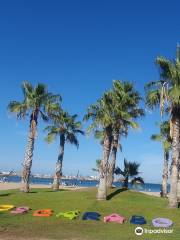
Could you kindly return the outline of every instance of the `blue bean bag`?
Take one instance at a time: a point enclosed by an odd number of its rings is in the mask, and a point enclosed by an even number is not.
[[[101,215],[99,213],[95,212],[85,212],[83,215],[82,219],[85,220],[97,220],[95,221],[101,220],[99,218]]]
[[[133,224],[140,224],[138,225],[146,224],[146,221],[144,217],[143,216],[139,216],[133,215],[131,218],[130,223]]]

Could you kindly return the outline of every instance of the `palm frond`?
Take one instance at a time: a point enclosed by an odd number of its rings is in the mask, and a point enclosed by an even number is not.
[[[160,56],[156,58],[156,63],[159,67],[160,74],[161,78],[166,80],[169,79],[170,75],[170,69],[174,67],[173,66],[172,62],[168,59],[161,56]]]
[[[8,106],[8,108],[9,112],[14,113],[16,114],[17,118],[25,118],[25,117],[27,114],[27,107],[25,103],[21,103],[16,101],[11,101]]]
[[[53,132],[52,132],[48,133],[49,134],[45,137],[45,141],[49,144],[53,142],[57,136],[57,134]]]
[[[150,109],[154,109],[156,107],[160,104],[161,94],[161,93],[160,89],[154,89],[156,90],[152,90],[148,92],[147,91],[146,100],[146,104]]]
[[[49,118],[49,116],[48,116],[40,110],[39,113],[40,111],[41,118],[44,120],[42,121],[48,122]]]
[[[33,88],[32,84],[27,81],[23,81],[22,86],[22,91],[25,99],[30,96],[32,96],[33,92]]]
[[[132,179],[131,182],[132,185],[139,184],[144,184],[144,181],[142,177],[136,177]]]
[[[156,141],[162,142],[161,141],[163,140],[162,136],[157,134],[153,134],[152,136],[151,134],[151,140]]]
[[[75,145],[78,149],[79,145],[79,142],[77,138],[77,136],[72,133],[67,133],[66,136],[66,141],[69,142],[69,143]]]
[[[34,90],[35,94],[35,95],[40,96],[44,95],[47,91],[47,88],[45,84],[39,83],[38,83]]]
[[[165,121],[158,124],[160,129],[160,133],[158,134],[154,134],[151,136],[151,140],[158,141],[162,143],[163,147],[163,148],[165,152],[170,151],[172,142],[171,134],[170,129],[170,123],[169,121]]]
[[[125,175],[124,171],[123,171],[118,167],[116,167],[114,171],[114,172],[116,175],[120,175],[124,176]]]
[[[97,159],[96,162],[96,168],[92,168],[93,171],[99,172],[100,165],[101,163],[101,159]]]

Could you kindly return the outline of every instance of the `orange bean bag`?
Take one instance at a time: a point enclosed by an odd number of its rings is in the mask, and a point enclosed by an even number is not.
[[[48,217],[52,215],[53,214],[53,210],[51,209],[42,209],[34,211],[33,216],[40,217]]]

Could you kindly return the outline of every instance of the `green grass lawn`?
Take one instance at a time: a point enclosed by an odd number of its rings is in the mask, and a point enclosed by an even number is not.
[[[118,194],[111,194],[107,201],[98,201],[95,199],[96,191],[95,189],[86,189],[75,191],[63,191],[54,192],[49,189],[32,189],[30,194],[21,193],[17,190],[1,191],[0,194],[0,204],[12,204],[16,206],[21,206],[26,205],[32,208],[31,212],[27,214],[19,216],[13,216],[8,212],[0,213],[0,239],[49,239],[72,240],[126,240],[142,239],[146,240],[153,239],[163,240],[168,239],[174,240],[172,239],[180,240],[180,209],[168,209],[167,204],[167,200],[130,191],[118,192]],[[148,223],[142,227],[149,229],[153,229],[151,222],[152,219],[158,217],[166,217],[172,219],[174,223],[173,230],[173,234],[145,234],[141,236],[136,236],[134,230],[136,226],[129,223],[129,220],[132,214],[144,215]],[[104,216],[112,213],[118,213],[126,217],[127,221],[122,225],[115,223],[104,224],[102,220]],[[55,214],[64,211],[76,210],[77,209],[81,210],[81,214],[79,218],[75,220],[61,219],[56,218]],[[54,216],[47,218],[33,217],[32,214],[33,210],[40,209],[43,208],[52,208],[55,212]],[[101,215],[101,221],[85,221],[81,220],[83,211],[98,211]],[[118,190],[112,190],[112,193],[116,191]]]

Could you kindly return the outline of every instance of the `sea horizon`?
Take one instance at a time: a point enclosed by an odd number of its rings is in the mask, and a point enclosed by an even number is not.
[[[67,186],[72,186],[77,187],[75,186],[82,187],[95,187],[98,185],[99,181],[97,180],[88,180],[86,179],[82,180],[77,178],[70,179],[62,178],[61,180],[61,184]],[[131,189],[139,191],[156,192],[160,192],[161,190],[161,184],[157,183],[146,183],[143,185],[138,185],[138,184],[134,186],[133,185],[129,183],[129,189]],[[53,183],[53,178],[51,178],[31,177],[31,184],[35,184],[50,185]],[[6,177],[7,182],[21,183],[21,177],[19,176],[10,176]],[[114,181],[113,185],[115,186],[113,187],[122,187],[122,183],[118,181]],[[169,190],[169,184],[168,186],[168,192]]]

